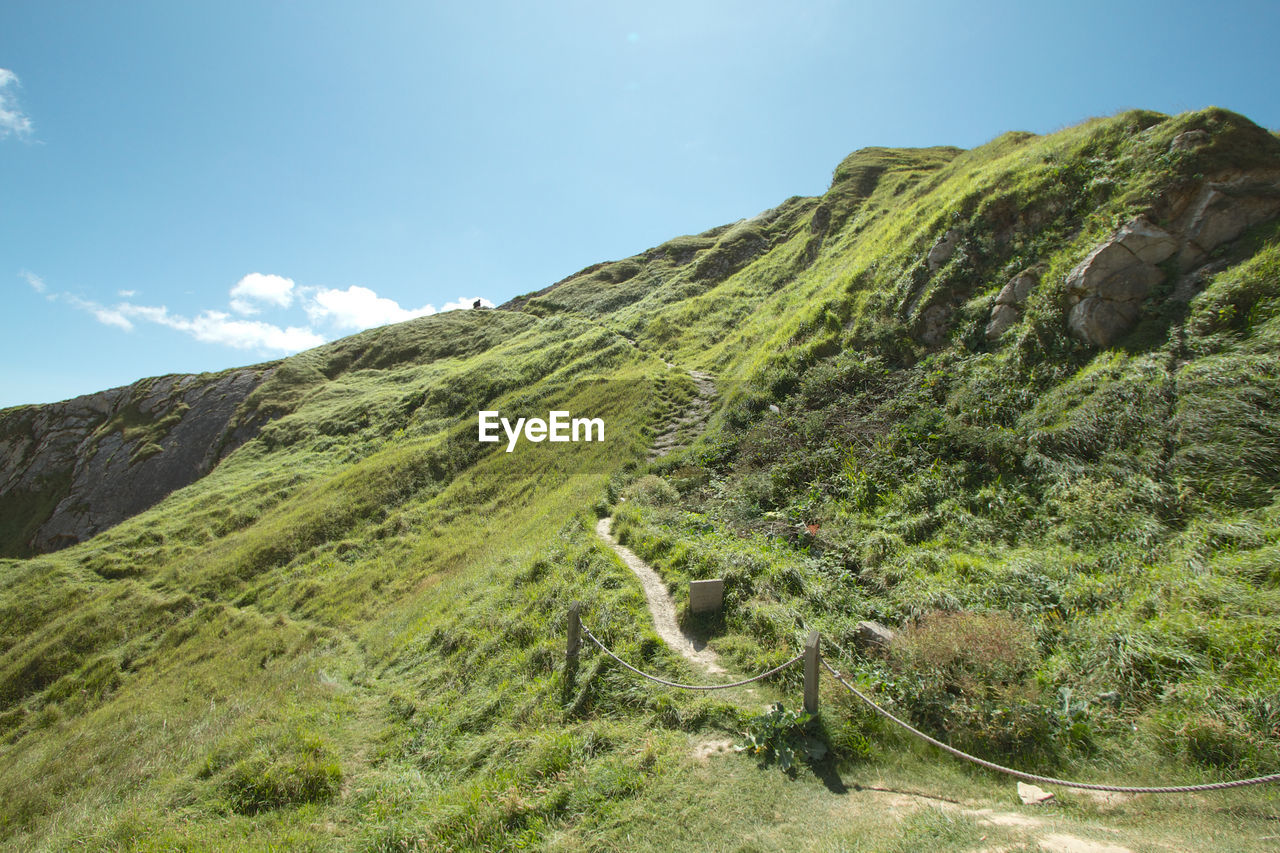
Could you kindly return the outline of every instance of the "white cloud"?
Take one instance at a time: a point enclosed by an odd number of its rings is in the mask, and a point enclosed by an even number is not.
[[[133,324],[119,308],[110,308],[91,301],[82,299],[71,294],[63,294],[61,298],[73,306],[93,314],[98,321],[106,325],[114,326],[125,331],[130,331],[134,328]]]
[[[310,295],[310,302],[304,307],[312,322],[328,321],[336,328],[348,330],[361,330],[407,320],[436,313],[436,309],[429,304],[416,309],[404,309],[394,300],[379,296],[373,290],[354,284],[345,290],[321,289]]]
[[[207,310],[192,318],[170,313],[165,306],[140,306],[126,303],[116,307],[120,313],[129,317],[139,318],[189,334],[199,341],[225,345],[240,349],[253,349],[283,352],[296,352],[324,343],[326,339],[307,328],[292,326],[285,328],[264,322],[238,319],[222,311]]]
[[[33,131],[33,123],[22,111],[12,90],[20,84],[16,74],[8,69],[0,68],[0,139],[13,135],[24,138],[29,137]]]
[[[312,323],[327,322],[339,330],[357,331],[426,316],[443,311],[471,308],[476,300],[473,296],[446,303],[440,310],[429,304],[418,308],[404,309],[395,300],[380,296],[370,288],[354,285],[343,290],[333,289],[303,290],[307,292],[307,301],[304,307]],[[491,301],[481,298],[480,302],[485,307],[495,307]]]
[[[192,318],[170,313],[165,306],[151,306],[122,303],[109,307],[69,294],[60,294],[61,299],[77,308],[91,313],[100,322],[129,332],[135,329],[135,321],[145,321],[183,332],[202,342],[221,344],[239,349],[262,350],[285,353],[297,352],[324,343],[326,339],[307,328],[292,326],[285,328],[263,322],[238,319],[224,312],[207,310]]]
[[[36,292],[42,294],[46,292],[47,286],[41,277],[27,270],[22,270],[19,274]]]
[[[132,332],[139,322],[151,323],[185,333],[202,342],[218,344],[239,349],[292,353],[320,345],[340,332],[357,331],[437,313],[437,309],[428,304],[416,309],[404,309],[396,302],[362,286],[351,286],[343,290],[296,286],[292,280],[281,276],[252,273],[244,277],[230,289],[229,302],[231,310],[241,315],[258,313],[264,304],[285,308],[298,304],[313,324],[326,323],[332,330],[328,337],[304,325],[283,326],[236,316],[226,311],[207,309],[194,316],[171,313],[166,306],[142,305],[127,301],[109,307],[67,293],[47,293],[47,298],[64,302],[93,315],[99,322]],[[37,275],[24,271],[20,274],[36,292],[46,293],[46,284]],[[470,309],[476,298],[462,298],[444,305],[443,310]],[[136,295],[136,290],[119,290],[118,295],[126,300]],[[494,307],[491,301],[480,297],[481,306]]]
[[[117,295],[122,298],[129,298],[133,297],[137,295],[137,290],[119,290]]]
[[[256,273],[245,275],[234,285],[230,292],[232,309],[239,313],[249,315],[259,313],[261,302],[287,309],[293,302],[294,281],[277,275]]]

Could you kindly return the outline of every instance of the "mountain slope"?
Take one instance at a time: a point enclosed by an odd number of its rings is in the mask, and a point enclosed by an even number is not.
[[[5,522],[0,537],[0,552],[11,557],[53,550],[85,539],[146,508],[170,492],[203,476],[225,456],[256,434],[258,425],[252,418],[236,420],[237,407],[273,370],[272,364],[206,376],[165,376],[51,405],[18,407],[0,412],[0,514]]]
[[[738,734],[755,708],[643,686],[603,656],[585,651],[574,681],[562,672],[566,607],[581,599],[588,624],[625,659],[678,680],[698,677],[654,636],[638,584],[593,535],[594,515],[613,512],[622,542],[657,566],[682,602],[684,579],[725,576],[725,614],[699,623],[722,658],[747,675],[788,659],[813,626],[827,639],[823,652],[926,728],[994,758],[1096,778],[1199,780],[1278,767],[1275,572],[1280,342],[1280,140],[1238,116],[1215,109],[1173,117],[1131,112],[1043,136],[1008,133],[977,149],[864,149],[843,161],[822,198],[794,198],[759,216],[591,268],[493,311],[452,312],[372,331],[283,360],[240,401],[232,421],[258,431],[202,477],[82,544],[0,566],[0,838],[13,849],[301,848],[306,849],[822,848],[793,807],[850,850],[1034,843],[1037,838],[960,812],[943,819],[908,802],[860,805],[846,792],[858,784],[960,795],[972,810],[1004,797],[996,782],[905,751],[895,736],[827,684],[821,733],[833,756],[789,781],[730,754],[706,772],[697,745]],[[1267,793],[1226,797],[1229,814],[1142,803],[1112,815],[1127,841],[1244,850],[1275,810]],[[479,409],[532,418],[557,408],[606,421],[604,443],[478,444],[474,430]],[[718,395],[707,428],[692,446],[647,463],[651,442],[700,395],[688,369],[714,373]],[[878,618],[900,634],[886,655],[856,651],[858,620]],[[1096,835],[1101,815],[1074,800],[1068,828]],[[790,674],[760,694],[795,702],[797,683]]]

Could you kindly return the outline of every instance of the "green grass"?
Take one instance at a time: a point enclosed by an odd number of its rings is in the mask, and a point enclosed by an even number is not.
[[[1113,350],[1095,352],[1066,335],[1062,277],[1095,243],[1159,197],[1226,166],[1276,165],[1280,143],[1242,118],[1212,110],[1175,117],[1132,111],[1045,136],[1007,133],[976,149],[860,150],[840,164],[822,198],[794,198],[759,216],[588,269],[522,301],[523,311],[456,311],[364,333],[281,361],[236,415],[261,431],[204,478],[89,541],[53,554],[0,562],[0,843],[9,849],[776,850],[1034,849],[1053,832],[1142,848],[1263,849],[1278,812],[1270,790],[1105,804],[1067,793],[1040,811],[1018,806],[1012,783],[906,741],[826,678],[819,729],[830,757],[788,773],[731,751],[704,755],[706,744],[738,740],[766,704],[798,704],[799,671],[726,694],[692,695],[643,683],[588,646],[572,673],[563,667],[567,605],[581,600],[589,626],[631,663],[682,680],[702,678],[656,637],[637,581],[592,532],[597,513],[613,512],[619,537],[661,571],[683,612],[688,579],[726,578],[724,614],[681,620],[706,634],[732,670],[748,675],[787,660],[816,626],[835,665],[925,728],[993,758],[1065,775],[1133,783],[1206,781],[1280,767],[1280,577],[1278,232],[1265,224],[1222,253],[1226,266],[1187,307],[1151,304],[1147,320]],[[532,417],[555,408],[606,419],[607,442],[571,447],[522,443],[513,454],[473,441],[479,408]],[[652,438],[694,397],[686,368],[713,370],[720,390],[707,430],[688,450],[645,464]],[[1044,272],[1020,323],[996,344],[981,334],[996,291],[1030,265]],[[885,656],[857,652],[856,622],[870,617],[898,629],[903,639]],[[962,231],[960,251],[935,273],[923,258],[947,228]],[[1192,126],[1211,130],[1213,145],[1173,157],[1168,142]],[[921,323],[933,307],[950,313],[945,341],[925,343]],[[121,420],[110,428],[159,431],[165,425]],[[993,822],[987,809],[1033,820]]]

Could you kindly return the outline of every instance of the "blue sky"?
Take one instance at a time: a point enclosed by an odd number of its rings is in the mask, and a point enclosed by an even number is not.
[[[11,0],[0,12],[0,406],[56,400],[164,373],[215,370],[269,359],[364,328],[482,297],[495,303],[551,283],[591,263],[631,255],[667,239],[753,215],[793,195],[822,193],[838,160],[863,145],[976,145],[1013,128],[1041,133],[1132,106],[1176,113],[1213,104],[1235,110],[1270,128],[1280,127],[1280,3],[1102,3],[582,3],[71,2]]]

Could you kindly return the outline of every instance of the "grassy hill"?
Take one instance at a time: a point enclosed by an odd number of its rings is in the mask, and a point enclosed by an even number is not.
[[[94,538],[56,553],[0,562],[0,842],[10,849],[580,849],[819,850],[1026,849],[1065,831],[1134,848],[1263,849],[1280,813],[1268,788],[1170,800],[1097,801],[1064,793],[1053,809],[1012,823],[1013,783],[912,745],[826,680],[819,730],[829,757],[787,773],[714,748],[740,736],[767,701],[799,702],[795,670],[752,693],[692,695],[645,684],[588,649],[572,682],[563,672],[567,604],[580,599],[589,624],[628,661],[679,680],[700,678],[654,635],[639,584],[592,532],[597,515],[614,514],[617,535],[665,576],[681,604],[686,579],[725,577],[726,609],[717,619],[685,617],[739,673],[752,674],[792,657],[811,628],[822,631],[827,658],[923,728],[991,759],[1062,775],[1140,785],[1211,780],[1280,770],[1280,502],[1280,140],[1238,115],[1212,110],[1173,117],[1134,111],[1043,136],[1010,132],[976,149],[863,149],[837,166],[829,192],[586,270],[494,311],[451,312],[363,333],[284,360],[242,403],[236,416],[261,428],[203,478]],[[478,409],[535,417],[555,408],[606,420],[605,443],[489,445],[474,440]],[[648,464],[651,441],[696,394],[688,369],[713,373],[720,393],[706,429],[693,445]],[[871,618],[898,632],[887,653],[859,648],[856,623]]]

